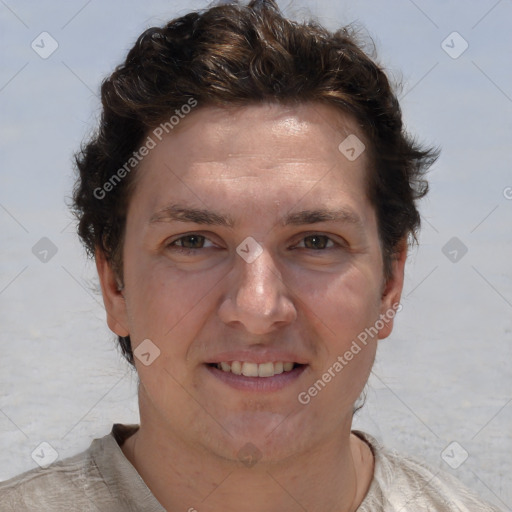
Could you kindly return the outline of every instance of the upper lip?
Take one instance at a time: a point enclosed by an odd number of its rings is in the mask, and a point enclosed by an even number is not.
[[[234,361],[247,362],[261,364],[271,362],[291,362],[299,364],[307,364],[307,360],[305,358],[290,352],[271,350],[256,351],[232,351],[219,353],[205,361],[206,364],[213,364],[223,362],[229,363]]]

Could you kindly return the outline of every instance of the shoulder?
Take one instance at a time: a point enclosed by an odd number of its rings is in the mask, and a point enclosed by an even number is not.
[[[94,474],[94,469],[89,450],[54,464],[45,469],[37,468],[0,483],[0,500],[2,504],[2,512],[22,512],[32,510],[69,510],[71,500],[84,492],[84,482]]]
[[[55,463],[46,468],[37,468],[0,483],[0,499],[2,512],[21,512],[37,510],[42,512],[49,511],[55,512],[77,510],[83,511],[118,510],[120,500],[116,497],[112,491],[117,478],[115,474],[116,464],[120,451],[117,444],[116,431],[99,439],[94,439],[88,449],[83,452]]]
[[[368,443],[372,449],[375,459],[374,477],[366,497],[357,512],[370,512],[380,511],[385,512],[399,510],[427,510],[449,512],[472,512],[476,510],[483,512],[500,512],[497,508],[481,500],[452,475],[439,469],[433,468],[415,459],[387,449],[380,444],[374,437],[362,432],[354,432]]]

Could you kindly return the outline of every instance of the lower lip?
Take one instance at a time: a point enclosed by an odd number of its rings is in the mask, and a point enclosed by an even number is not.
[[[248,377],[241,375],[237,375],[230,372],[226,372],[213,366],[205,365],[206,369],[217,379],[237,390],[259,392],[274,392],[282,389],[296,381],[306,369],[307,365],[302,365],[295,368],[290,371],[279,374],[272,377]]]

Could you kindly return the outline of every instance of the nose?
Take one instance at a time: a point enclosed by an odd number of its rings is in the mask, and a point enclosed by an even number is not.
[[[295,306],[291,298],[293,294],[283,281],[281,274],[268,251],[264,249],[262,253],[253,261],[249,263],[237,255],[233,269],[227,277],[228,289],[222,300],[218,313],[221,320],[227,325],[234,327],[242,327],[248,332],[255,335],[267,334],[294,321],[298,315]]]

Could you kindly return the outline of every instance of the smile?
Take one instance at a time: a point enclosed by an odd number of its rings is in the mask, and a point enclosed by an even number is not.
[[[281,390],[295,383],[309,367],[310,365],[287,361],[273,361],[258,363],[247,361],[232,360],[231,362],[224,361],[217,363],[214,362],[203,365],[215,379],[230,387],[239,391],[263,393],[274,392]]]
[[[279,374],[292,371],[295,367],[300,366],[296,363],[290,362],[266,362],[261,364],[250,362],[232,361],[234,362],[222,362],[211,365],[224,372],[231,373],[237,375],[242,375],[246,377],[272,377]]]

